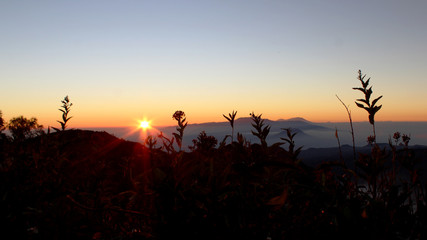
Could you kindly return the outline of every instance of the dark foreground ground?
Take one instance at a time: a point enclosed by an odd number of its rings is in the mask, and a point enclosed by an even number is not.
[[[16,239],[268,239],[426,239],[427,213],[426,190],[426,148],[421,146],[415,147],[375,145],[357,149],[356,161],[351,147],[343,145],[341,159],[338,148],[324,149],[309,149],[299,153],[294,146],[274,144],[268,145],[246,143],[243,138],[232,144],[219,144],[215,138],[200,134],[189,151],[181,152],[169,147],[168,139],[157,139],[162,148],[122,140],[103,132],[71,130],[44,135],[22,141],[0,140],[0,218],[1,235]]]

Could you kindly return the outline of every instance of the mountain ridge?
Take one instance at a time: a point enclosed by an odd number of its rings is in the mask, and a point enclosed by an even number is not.
[[[339,138],[342,145],[352,145],[352,138],[350,130],[350,126],[348,122],[326,123],[320,123],[305,121],[301,118],[292,118],[285,120],[273,120],[265,119],[265,124],[271,127],[270,132],[266,140],[270,144],[280,141],[280,132],[284,129],[289,128],[298,134],[294,137],[297,145],[304,146],[305,149],[313,147],[317,147],[321,148],[337,146],[336,129]],[[388,142],[395,132],[406,134],[411,137],[410,145],[427,145],[427,122],[408,123],[406,122],[377,122],[376,126],[377,138],[378,142]],[[204,130],[207,135],[211,135],[221,140],[227,135],[231,135],[231,127],[229,122],[225,121],[223,122],[217,122],[199,123],[195,124],[189,123],[184,132],[184,146],[191,145],[193,140]],[[168,136],[172,136],[172,133],[176,132],[176,126],[168,126],[166,127],[160,127],[145,131],[139,130],[134,127],[112,128],[95,128],[99,130],[105,130],[125,139],[139,142],[143,140],[144,134],[149,135],[156,136],[161,132]],[[365,146],[367,143],[367,137],[372,135],[372,126],[367,122],[354,122],[353,125],[356,146]],[[250,118],[240,118],[235,120],[234,127],[234,134],[240,133],[246,138],[254,143],[259,140],[250,133],[253,129]]]

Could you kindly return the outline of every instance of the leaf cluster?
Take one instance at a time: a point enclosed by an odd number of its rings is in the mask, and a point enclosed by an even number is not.
[[[361,83],[362,87],[355,87],[352,89],[361,91],[364,94],[365,98],[363,99],[357,99],[355,103],[358,107],[364,109],[368,112],[369,116],[369,121],[373,126],[375,122],[374,117],[377,112],[381,109],[382,105],[378,106],[376,106],[377,102],[384,96],[380,96],[371,102],[370,99],[373,92],[372,87],[373,86],[369,87],[369,84],[370,78],[369,78],[365,81],[366,74],[362,76],[362,73],[360,69],[358,72],[358,79]]]
[[[217,145],[218,141],[215,137],[211,136],[208,136],[205,131],[203,131],[198,135],[197,139],[193,139],[192,142],[193,142],[193,146],[189,148],[192,150],[197,150],[204,153],[208,153],[215,149],[216,145]]]
[[[184,134],[184,130],[186,127],[188,123],[186,120],[185,113],[182,111],[178,110],[173,114],[172,118],[176,120],[178,124],[178,128],[177,126],[176,129],[178,132],[179,133],[173,133],[173,135],[175,138],[178,145],[180,152],[182,148],[182,143]]]
[[[296,149],[295,148],[295,143],[294,138],[298,132],[292,133],[292,131],[290,128],[286,128],[281,130],[285,130],[287,135],[287,138],[279,138],[289,144],[288,151],[292,158],[296,160],[303,147],[304,146],[301,146]]]
[[[252,125],[252,126],[256,131],[251,130],[252,134],[257,137],[260,141],[262,146],[266,147],[267,145],[266,139],[269,133],[271,128],[269,125],[265,126],[264,119],[262,119],[262,114],[258,115],[256,115],[253,111],[251,114],[250,112],[251,120],[254,122],[250,124]]]
[[[230,112],[227,117],[224,113],[223,115],[225,119],[226,118],[229,122],[231,126],[232,130],[232,136],[231,134],[232,142],[234,141],[234,121],[237,114],[237,113],[238,112],[233,110],[231,114]]]
[[[62,112],[62,121],[57,121],[61,126],[61,130],[63,131],[66,129],[68,121],[73,117],[71,116],[69,117],[68,115],[71,109],[72,104],[73,105],[70,101],[68,95],[61,101],[62,105],[60,109],[57,109]],[[53,127],[54,130],[59,131],[60,129]]]
[[[158,134],[158,138],[160,138],[162,142],[162,149],[166,151],[168,152],[166,153],[174,153],[175,151],[173,144],[176,138],[169,138],[164,135],[163,132],[161,132]]]
[[[225,119],[226,118],[229,121],[232,128],[234,128],[234,121],[237,114],[237,113],[238,112],[233,110],[231,114],[230,112],[227,117],[224,113],[223,115]]]

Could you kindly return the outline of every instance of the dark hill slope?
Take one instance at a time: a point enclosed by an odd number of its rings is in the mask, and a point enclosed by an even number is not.
[[[146,148],[140,144],[119,139],[105,132],[99,132],[76,130],[69,130],[49,134],[30,139],[22,143],[1,142],[2,149],[0,153],[1,209],[0,225],[8,230],[5,234],[18,239],[60,239],[66,236],[71,239],[91,238],[96,231],[105,232],[115,228],[108,224],[112,216],[103,219],[98,217],[107,213],[104,209],[112,209],[109,214],[117,212],[116,208],[126,208],[121,202],[129,202],[130,193],[125,192],[133,188],[133,176],[139,175],[144,169]]]
[[[109,164],[122,168],[127,167],[129,162],[133,163],[142,162],[142,159],[146,150],[140,143],[132,142],[117,138],[106,132],[99,132],[80,130],[68,130],[70,131],[57,132],[31,140],[28,144],[29,150],[34,147],[32,144],[40,145],[41,153],[49,156],[55,155],[58,157],[63,158],[73,164],[86,163],[105,166]]]

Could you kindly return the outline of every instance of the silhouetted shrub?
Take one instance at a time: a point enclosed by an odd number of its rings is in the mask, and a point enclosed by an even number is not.
[[[4,120],[2,116],[2,112],[0,109],[0,133],[5,129],[4,122]]]
[[[8,125],[8,128],[10,131],[14,140],[18,141],[22,141],[22,140],[40,135],[44,133],[43,130],[43,126],[38,124],[36,118],[34,118],[28,119],[22,116],[20,116],[11,119]]]

